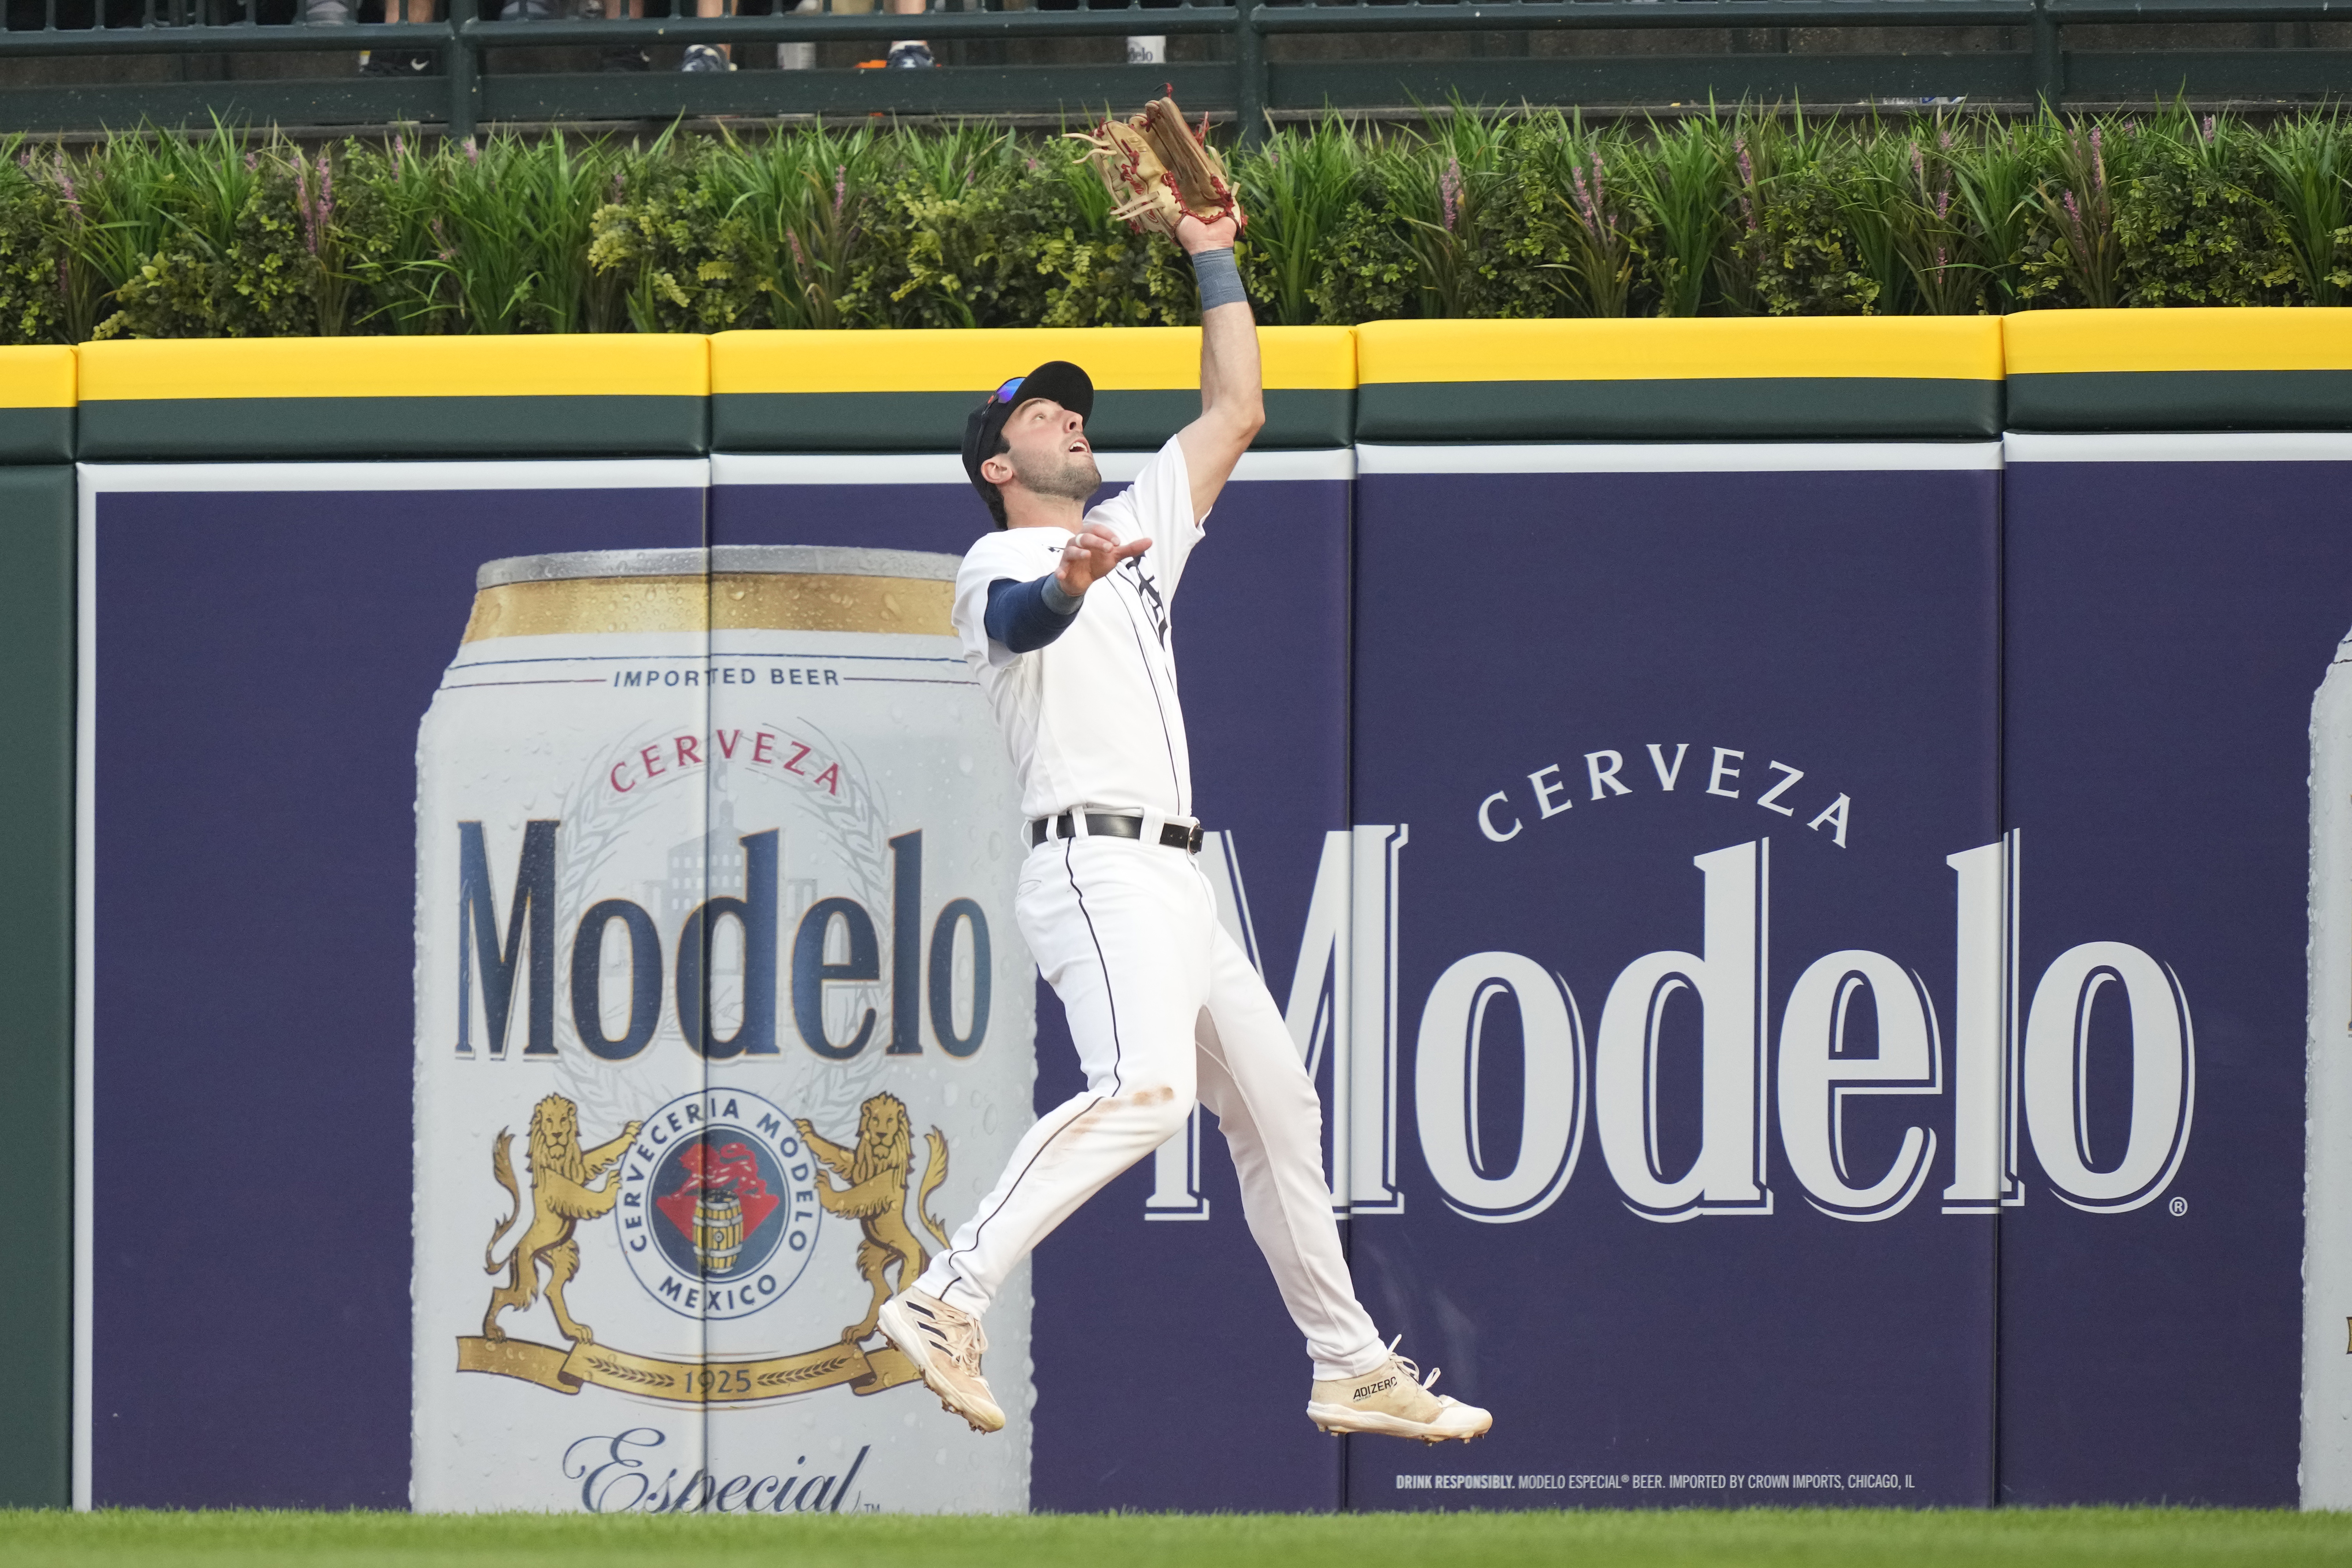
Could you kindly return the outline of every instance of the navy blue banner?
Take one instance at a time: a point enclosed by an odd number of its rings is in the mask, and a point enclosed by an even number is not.
[[[417,725],[466,627],[478,565],[493,558],[545,552],[700,543],[702,492],[696,484],[642,489],[450,489],[276,490],[241,469],[179,469],[185,482],[151,494],[103,489],[105,470],[85,469],[84,678],[95,698],[93,862],[91,1158],[89,1501],[99,1507],[405,1508],[409,1483],[412,988]]]
[[[2134,944],[2168,965],[2194,1024],[2193,1135],[2167,1189],[2130,1210],[2095,1215],[2050,1169],[2057,1140],[2029,1125],[2034,1158],[2023,1199],[2002,1221],[2001,1500],[2025,1504],[2096,1501],[2290,1506],[2295,1503],[2304,1173],[2308,733],[2313,696],[2352,619],[2352,464],[2256,460],[2277,437],[2014,437],[2006,482],[2006,815],[2021,836],[2021,1003],[2064,950],[2095,937]],[[2085,1033],[2083,1165],[2095,1172],[2154,1159],[2163,1117],[2134,1105],[2151,1069],[2140,1014],[2101,1005]]]
[[[2179,1502],[2278,1506],[2296,1499],[2310,701],[2352,616],[2348,468],[2214,438],[2168,453],[2126,437],[2020,437],[2004,477],[1989,445],[1375,449],[1252,456],[1215,511],[1173,606],[1208,870],[1318,1073],[1357,1286],[1385,1335],[1496,1422],[1470,1447],[1320,1436],[1305,1419],[1308,1365],[1247,1231],[1214,1120],[1112,1184],[1037,1253],[1032,1502],[1040,1510]],[[416,725],[461,633],[482,562],[539,552],[715,543],[866,545],[961,553],[989,521],[949,458],[716,458],[712,480],[633,487],[272,490],[255,469],[182,469],[169,492],[84,487],[89,879],[90,1500],[101,1506],[404,1507],[409,1494],[411,1052]],[[1037,1104],[1080,1087],[1057,1007],[1040,994]]]
[[[1356,820],[1406,829],[1397,865],[1392,1213],[1359,1206],[1353,1258],[1366,1300],[1445,1391],[1492,1408],[1495,1433],[1470,1449],[1352,1442],[1347,1492],[1350,1508],[1987,1503],[1993,1495],[1994,1226],[1982,1144],[1956,1086],[1956,1030],[1971,1025],[1961,955],[1969,910],[1950,856],[2001,857],[1997,812],[1997,479],[1992,447],[1863,447],[1742,458],[1738,447],[1367,451],[1358,495],[1353,784]]]

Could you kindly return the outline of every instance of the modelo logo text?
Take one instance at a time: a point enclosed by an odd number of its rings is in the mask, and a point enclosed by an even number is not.
[[[817,898],[801,913],[788,942],[788,972],[780,975],[779,831],[740,837],[743,896],[718,895],[697,904],[667,939],[646,907],[625,898],[608,898],[590,905],[569,935],[568,960],[559,950],[555,905],[561,821],[528,821],[506,898],[499,897],[482,823],[457,823],[459,876],[457,1057],[475,1058],[475,1006],[478,994],[488,1057],[505,1057],[520,998],[525,1058],[554,1057],[559,962],[569,971],[564,994],[581,1046],[607,1062],[631,1059],[651,1043],[669,1008],[688,1047],[713,1061],[778,1054],[780,997],[803,1046],[823,1058],[846,1061],[886,1035],[887,1055],[920,1055],[926,1002],[932,1040],[950,1056],[968,1058],[983,1044],[991,1009],[992,947],[986,913],[971,898],[948,900],[924,931],[921,830],[888,839],[892,868],[887,947],[873,913],[853,898]],[[730,1034],[718,1034],[712,994],[716,938],[729,921],[737,923],[741,940],[741,1016]],[[851,1027],[828,1032],[827,986],[879,984],[887,971],[889,1016],[864,1007]],[[607,927],[621,926],[628,952],[625,1025],[608,1035],[604,954]],[[970,994],[958,996],[957,960],[960,941],[970,953]]]
[[[1517,952],[1475,952],[1447,963],[1420,1003],[1412,1057],[1412,1130],[1443,1202],[1467,1219],[1501,1224],[1532,1219],[1557,1202],[1577,1170],[1589,1130],[1628,1209],[1659,1222],[1774,1211],[1769,1135],[1776,1128],[1787,1173],[1818,1212],[1847,1221],[1882,1221],[1906,1210],[1927,1187],[1940,1139],[1950,1140],[1951,1177],[1939,1194],[1945,1214],[1988,1213],[2025,1201],[2021,1150],[2027,1144],[2058,1199],[2087,1213],[2125,1213],[2156,1200],[2178,1174],[2189,1143],[2196,1091],[2191,1012],[2178,973],[2148,952],[2117,941],[2070,945],[2034,977],[2021,973],[2020,834],[1999,841],[1948,857],[1954,889],[1956,990],[1944,1012],[1918,973],[1895,956],[1859,948],[1832,952],[1802,963],[1774,1014],[1773,938],[1769,839],[1736,844],[1694,857],[1694,946],[1638,955],[1618,972],[1594,1016],[1551,963]],[[1331,1071],[1334,1205],[1354,1215],[1400,1212],[1401,1039],[1414,1013],[1397,990],[1398,867],[1409,833],[1401,824],[1328,834],[1285,1016],[1311,1073],[1336,1045]],[[1863,1096],[1943,1101],[1944,1115],[1907,1126],[1883,1168],[1859,1169],[1843,1131],[1846,1110]],[[2095,1141],[2087,1087],[2094,1016],[2129,1027],[2129,1109],[2104,1110]],[[1158,1153],[1148,1218],[1205,1218],[1192,1148],[1178,1139]],[[1498,1052],[1516,1053],[1522,1100],[1516,1148],[1479,1135],[1480,1081],[1499,1068]],[[1696,1011],[1699,1068],[1695,1085],[1659,1071],[1669,1009],[1681,1023]],[[1202,858],[1230,891],[1247,943],[1255,944],[1233,843],[1213,838]],[[1669,1157],[1662,1149],[1660,1123],[1697,1126],[1697,1152]],[[1515,1012],[1517,1027],[1488,1026]]]

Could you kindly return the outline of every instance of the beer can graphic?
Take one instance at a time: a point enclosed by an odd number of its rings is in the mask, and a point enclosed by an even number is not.
[[[2311,728],[2311,843],[2306,1079],[2306,1158],[2303,1414],[2301,1485],[2305,1508],[2352,1508],[2352,635],[2340,645],[2315,698]]]
[[[854,548],[729,547],[543,555],[483,565],[470,618],[418,732],[412,1501],[418,1510],[766,1512],[1021,1510],[1028,1499],[1029,1307],[1025,1277],[989,1314],[989,1371],[1011,1424],[984,1440],[946,1413],[875,1327],[876,1308],[947,1244],[1033,1118],[1034,973],[1010,910],[1021,841],[1012,768],[949,624],[953,557]]]

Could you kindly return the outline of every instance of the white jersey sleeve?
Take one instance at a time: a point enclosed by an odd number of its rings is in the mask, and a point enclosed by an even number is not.
[[[1062,550],[1073,535],[1058,527],[999,531],[978,540],[966,553],[956,575],[951,617],[966,658],[975,668],[1003,668],[1021,657],[989,637],[984,626],[989,587],[1001,579],[1025,583],[1056,571]]]
[[[1172,596],[1192,548],[1203,538],[1205,517],[1194,518],[1189,468],[1178,437],[1172,437],[1150,458],[1131,484],[1087,513],[1085,521],[1104,523],[1123,542],[1147,536],[1153,542],[1150,553],[1164,593]]]

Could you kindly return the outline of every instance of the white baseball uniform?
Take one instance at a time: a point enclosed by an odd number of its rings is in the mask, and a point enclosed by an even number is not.
[[[1322,1379],[1354,1377],[1382,1364],[1386,1352],[1353,1290],[1322,1171],[1321,1105],[1278,1009],[1242,950],[1218,921],[1211,886],[1190,853],[1157,842],[1164,823],[1191,824],[1192,799],[1168,608],[1191,551],[1201,538],[1181,447],[1171,438],[1129,487],[1086,515],[1123,542],[1148,535],[1151,548],[1093,585],[1067,628],[1045,647],[1016,656],[984,630],[989,586],[1001,579],[1028,582],[1055,571],[1071,532],[1045,527],[1003,530],[982,538],[966,554],[956,582],[953,621],[1008,742],[1029,819],[1094,811],[1142,814],[1141,839],[1076,836],[1035,845],[1024,860],[1014,905],[1023,937],[1063,1003],[1088,1088],[1039,1121],[1020,1142],[997,1185],[923,1275],[918,1288],[967,1311],[983,1313],[1010,1273],[1046,1235],[1108,1182],[1184,1129],[1196,1099],[1217,1117],[1239,1173],[1244,1215]]]

